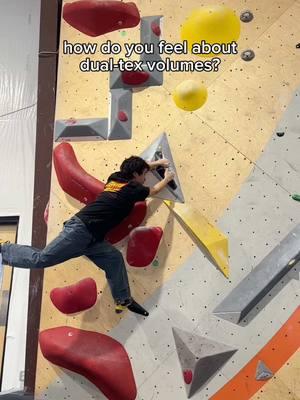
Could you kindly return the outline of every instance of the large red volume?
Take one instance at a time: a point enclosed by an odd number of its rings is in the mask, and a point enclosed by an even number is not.
[[[56,365],[67,369],[77,373],[85,377],[98,387],[101,392],[110,400],[134,400],[137,394],[135,382],[129,358],[125,349],[118,341],[104,334],[67,327],[59,327],[42,331],[39,336],[39,340],[42,353],[47,360]]]
[[[99,194],[104,190],[104,184],[89,174],[81,167],[76,158],[76,156],[72,147],[69,143],[63,142],[54,149],[54,165],[59,183],[62,189],[69,195],[83,203],[87,204],[95,200]]]
[[[97,299],[97,289],[96,282],[91,278],[87,278],[80,281],[75,284],[59,288],[54,288],[50,293],[50,297],[52,302],[59,311],[66,314],[70,314],[78,312],[83,311],[92,307],[96,303]]]
[[[114,228],[106,235],[106,239],[112,244],[117,243],[128,235],[132,230],[140,225],[143,221],[145,217],[147,210],[147,205],[145,201],[135,203],[134,207],[129,216],[124,219],[118,226]]]
[[[74,28],[87,35],[94,37],[108,33],[116,30],[134,27],[140,23],[140,15],[137,6],[132,2],[126,3],[119,1],[109,1],[87,0],[80,0],[72,3],[65,4],[63,10],[63,19],[67,22]]]
[[[129,265],[136,267],[144,267],[148,265],[152,262],[155,257],[163,232],[163,230],[159,227],[140,227],[135,229],[131,232],[129,236],[129,240],[127,250],[127,261]]]

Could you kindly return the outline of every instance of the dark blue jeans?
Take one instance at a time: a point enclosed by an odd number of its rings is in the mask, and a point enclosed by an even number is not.
[[[121,252],[106,241],[95,241],[93,237],[84,224],[78,217],[74,216],[65,223],[64,227],[60,234],[42,250],[30,246],[14,244],[2,244],[2,253],[3,263],[20,268],[44,268],[59,264],[73,258],[85,255],[95,264],[104,271],[113,297],[116,302],[123,301],[131,297],[126,268]]]

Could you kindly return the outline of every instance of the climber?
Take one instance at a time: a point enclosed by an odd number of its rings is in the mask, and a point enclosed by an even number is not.
[[[174,177],[174,173],[169,170],[169,161],[164,158],[150,162],[146,162],[141,157],[132,156],[122,162],[120,170],[109,176],[103,192],[99,195],[95,201],[87,205],[68,220],[63,223],[64,227],[57,237],[41,250],[30,246],[5,243],[0,244],[0,278],[3,270],[2,263],[21,268],[46,268],[83,255],[87,257],[100,268],[104,270],[115,302],[115,309],[117,313],[122,312],[126,307],[130,310],[145,315],[149,314],[134,301],[131,296],[126,268],[121,252],[105,240],[105,236],[111,229],[120,224],[123,219],[129,215],[136,202],[143,201],[149,196],[157,195]],[[164,178],[151,188],[144,186],[147,172],[161,166],[166,169]]]

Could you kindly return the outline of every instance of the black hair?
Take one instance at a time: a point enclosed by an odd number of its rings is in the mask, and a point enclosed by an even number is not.
[[[134,172],[135,172],[139,175],[141,175],[144,171],[145,170],[149,171],[150,168],[148,164],[145,160],[140,157],[135,156],[131,156],[123,161],[120,167],[120,171],[124,178],[129,179],[133,179],[134,177]]]

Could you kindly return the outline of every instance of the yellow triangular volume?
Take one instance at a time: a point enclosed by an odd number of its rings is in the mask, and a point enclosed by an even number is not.
[[[180,219],[207,250],[214,260],[223,274],[228,278],[229,276],[228,249],[228,239],[217,227],[212,224],[197,210],[189,205],[176,203],[166,200],[165,203]]]

